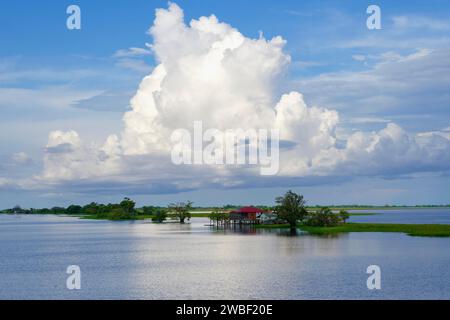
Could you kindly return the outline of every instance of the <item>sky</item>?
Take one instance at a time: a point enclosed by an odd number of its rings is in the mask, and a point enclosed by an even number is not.
[[[14,206],[39,207],[92,202],[115,202],[126,196],[136,199],[139,205],[164,205],[176,201],[193,200],[195,205],[254,204],[273,204],[275,198],[290,189],[303,194],[309,204],[449,204],[450,200],[450,5],[447,1],[199,1],[84,1],[44,1],[30,3],[22,1],[3,3],[0,15],[0,209]],[[207,127],[222,130],[244,128],[281,129],[280,171],[272,177],[262,176],[251,166],[174,165],[171,159],[170,135],[179,128],[190,129],[198,119]],[[68,6],[75,4],[81,8],[81,30],[69,30],[66,25]],[[381,29],[367,29],[367,9],[373,3],[381,9]]]

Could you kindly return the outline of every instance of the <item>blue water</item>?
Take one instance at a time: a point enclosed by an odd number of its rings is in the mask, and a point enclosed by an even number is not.
[[[354,222],[381,223],[389,223],[412,224],[450,224],[450,208],[421,209],[400,209],[378,210],[353,210],[349,212],[356,213],[377,213],[376,215],[364,216],[352,216],[349,221]]]
[[[81,220],[73,217],[45,216],[0,216],[0,299],[379,299],[450,299],[450,238],[434,238],[412,237],[399,233],[353,233],[330,236],[302,235],[291,237],[278,230],[263,230],[244,233],[215,230],[205,226],[209,219],[197,218],[185,225],[170,223],[159,225],[145,221],[131,222],[120,222]],[[417,223],[447,221],[450,215],[448,211],[411,211],[410,214],[391,211],[374,216],[361,216],[351,218],[358,221],[405,222]],[[66,289],[66,267],[77,264],[81,269],[81,291]],[[373,263],[381,267],[381,290],[368,290],[366,268]]]

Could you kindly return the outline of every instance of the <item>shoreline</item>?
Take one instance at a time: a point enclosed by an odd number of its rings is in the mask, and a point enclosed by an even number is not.
[[[450,224],[399,224],[377,223],[347,223],[342,225],[333,227],[314,227],[302,225],[298,225],[297,228],[310,234],[321,235],[355,232],[383,232],[403,233],[409,236],[434,237],[450,237]],[[290,226],[286,224],[281,224],[279,225],[256,225],[255,228],[262,229],[286,229]]]

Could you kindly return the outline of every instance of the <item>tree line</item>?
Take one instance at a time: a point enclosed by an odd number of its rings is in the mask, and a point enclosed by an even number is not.
[[[137,209],[135,201],[126,196],[120,203],[114,203],[104,204],[93,202],[83,206],[74,204],[64,207],[40,208],[41,209],[32,208],[28,209],[22,208],[18,205],[10,209],[1,210],[0,213],[13,214],[61,214],[86,216],[86,218],[116,220],[134,220],[150,218],[155,222],[162,222],[169,218],[178,220],[182,223],[191,218],[192,202],[180,202],[171,204],[166,207],[154,206],[145,206]]]
[[[170,204],[166,207],[150,206],[145,206],[141,208],[136,208],[136,202],[126,196],[121,202],[113,204],[101,204],[93,202],[83,206],[77,205],[71,205],[66,208],[62,207],[58,207],[38,209],[23,209],[19,206],[1,211],[5,213],[36,214],[56,214],[79,215],[86,215],[90,218],[98,219],[121,220],[129,220],[150,218],[155,222],[161,223],[168,219],[177,220],[181,223],[184,223],[192,217],[193,204],[191,201],[174,203]],[[264,207],[263,209],[273,211],[279,220],[289,224],[292,231],[295,230],[299,222],[309,226],[316,226],[329,227],[338,225],[346,222],[349,217],[348,212],[344,210],[334,213],[329,207],[318,207],[313,211],[307,211],[306,202],[303,196],[290,190],[282,196],[275,198],[275,207]],[[227,219],[227,215],[224,211],[232,205],[228,205],[220,209],[216,207],[209,216],[211,220],[220,220]]]

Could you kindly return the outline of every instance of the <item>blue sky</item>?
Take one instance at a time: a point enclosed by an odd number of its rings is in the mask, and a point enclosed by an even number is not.
[[[116,201],[125,196],[135,197],[140,204],[166,204],[171,201],[192,199],[199,205],[238,203],[272,203],[274,198],[290,187],[304,194],[311,204],[352,203],[385,204],[450,203],[448,189],[450,185],[449,166],[444,163],[450,154],[445,141],[435,142],[431,152],[442,152],[421,164],[409,159],[388,168],[383,166],[390,158],[377,158],[377,170],[370,174],[352,173],[336,178],[335,173],[317,182],[307,179],[296,182],[282,181],[273,185],[250,179],[238,188],[212,186],[207,183],[196,188],[155,190],[142,187],[153,183],[151,178],[134,186],[125,173],[119,181],[126,181],[127,188],[117,187],[114,192],[89,187],[72,187],[84,185],[78,181],[52,182],[41,188],[28,181],[42,172],[49,132],[75,130],[85,142],[102,144],[110,134],[119,134],[124,127],[123,114],[130,109],[129,100],[136,92],[143,77],[150,73],[160,63],[153,53],[136,55],[130,54],[130,48],[148,49],[145,44],[153,43],[152,36],[147,33],[155,18],[155,8],[167,8],[167,1],[88,1],[3,2],[0,14],[0,160],[0,208],[19,204],[26,206],[47,206],[94,201]],[[294,90],[302,93],[307,105],[318,105],[339,112],[338,136],[345,140],[352,132],[377,132],[393,121],[412,136],[433,134],[442,137],[450,137],[450,3],[445,1],[291,1],[175,1],[184,10],[185,22],[214,14],[220,20],[239,30],[245,37],[257,39],[261,31],[267,40],[279,35],[287,41],[283,51],[292,58],[281,79],[274,84],[273,100],[277,102],[282,94]],[[66,7],[72,4],[80,5],[82,15],[82,30],[66,29]],[[368,30],[366,26],[368,4],[380,5],[382,16],[382,30]]]

